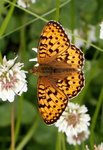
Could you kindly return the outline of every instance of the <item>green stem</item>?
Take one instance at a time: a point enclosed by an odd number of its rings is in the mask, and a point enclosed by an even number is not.
[[[14,3],[8,0],[5,0],[5,1],[14,6],[20,9],[29,14],[42,20],[45,22],[48,22],[48,20],[44,18],[42,18],[42,17],[38,15],[33,12],[32,12],[27,9],[23,8],[18,5],[17,5]]]
[[[90,141],[91,147],[92,149],[94,142],[94,131],[96,124],[97,119],[99,112],[103,99],[103,87],[102,87],[98,101],[96,107],[93,118],[92,119],[91,128],[90,132],[91,131],[90,137]]]
[[[25,28],[25,27],[20,30],[21,31],[20,34],[20,50],[19,48],[20,52],[19,50],[21,58],[23,61],[24,63],[25,61],[26,54],[25,56],[26,52],[25,54],[26,46],[26,39],[25,32],[26,34]],[[22,20],[22,22],[25,22],[26,18],[26,16],[24,16]]]
[[[2,55],[0,51],[0,63],[2,63]]]
[[[7,15],[4,20],[0,28],[0,37],[3,35],[8,25],[13,13],[15,6],[12,5],[10,9],[7,14]],[[14,0],[14,4],[15,2],[17,0]]]
[[[89,73],[87,74],[86,79],[86,83],[85,87],[81,93],[78,97],[78,99],[80,99],[79,103],[82,104],[85,96],[87,92],[89,86],[92,79],[93,78],[96,71],[96,67],[91,66],[91,69]],[[94,61],[98,54],[98,52],[97,50],[93,58],[92,62]],[[91,63],[91,64],[92,64],[93,63]],[[91,76],[90,77],[90,75],[91,75]]]
[[[90,43],[90,47],[91,46],[101,52],[103,52],[103,48],[101,48],[97,46],[94,44]],[[76,38],[81,40],[85,43],[88,44],[88,40],[87,42],[86,40],[81,38],[78,36],[77,35]],[[75,36],[72,32],[71,34],[73,36]]]
[[[12,103],[11,112],[11,150],[14,150],[15,149],[15,145],[14,134],[14,124],[15,120],[14,113],[14,109],[15,105],[14,107],[14,102]]]
[[[21,25],[21,26],[17,28],[12,31],[10,31],[10,32],[6,34],[1,37],[0,38],[1,39],[19,30],[23,28],[24,27],[25,27],[38,20],[40,19],[38,18],[36,18],[34,19],[30,21],[29,21],[23,25]],[[56,11],[56,8],[53,9],[46,13],[41,16],[42,18]],[[60,5],[60,9],[61,8],[70,2],[72,0],[68,0],[66,1]]]
[[[64,133],[62,133],[62,150],[66,150],[66,148],[65,137]]]
[[[23,96],[20,96],[18,99],[18,104],[16,105],[20,106],[18,108],[17,120],[15,130],[15,144],[17,140],[18,138],[19,133],[20,129],[21,121],[22,116],[21,118],[22,114],[22,110],[23,104]]]
[[[79,150],[79,148],[77,144],[75,147],[75,150]]]
[[[23,149],[23,148],[31,138],[34,134],[35,130],[36,131],[38,123],[37,125],[37,121],[35,121],[33,125],[32,125],[30,129],[23,139],[19,144],[16,149],[16,150],[20,150]]]
[[[82,150],[84,150],[86,146],[84,141],[83,143],[82,141],[82,145],[80,146],[82,146]]]
[[[59,15],[60,5],[59,7],[60,3],[60,0],[56,0],[56,15],[55,20],[58,21],[59,19]]]
[[[71,28],[73,34],[74,33],[75,19],[75,0],[72,0],[70,4],[71,4],[70,7],[70,19],[71,21],[70,20],[71,24]],[[72,36],[72,41],[74,44],[74,36]]]
[[[103,105],[102,103],[102,108],[100,120],[101,120],[100,128],[100,132],[103,133]]]
[[[61,141],[60,138],[61,140],[60,136],[60,132],[57,132],[57,135],[56,146],[55,150],[61,150]]]

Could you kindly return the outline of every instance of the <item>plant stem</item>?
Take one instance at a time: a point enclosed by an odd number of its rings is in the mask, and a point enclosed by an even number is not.
[[[2,63],[2,55],[0,51],[0,63]]]
[[[9,32],[4,35],[3,34],[0,38],[1,39],[19,30],[22,29],[22,28],[27,26],[33,23],[38,20],[40,19],[38,18],[34,18],[36,19],[33,19],[24,24]],[[50,14],[56,11],[56,8],[53,8],[53,9],[47,12],[40,17],[43,17],[48,16]],[[71,0],[68,0],[64,2],[65,3],[60,4],[60,8],[61,8],[68,4]]]
[[[98,101],[96,106],[97,106],[95,111],[94,114],[93,119],[92,117],[91,130],[90,140],[91,148],[92,148],[94,144],[94,131],[96,124],[97,119],[99,112],[103,99],[103,87],[102,87]]]
[[[57,137],[56,142],[56,146],[55,150],[61,150],[61,143],[60,134],[61,133],[57,132]]]
[[[65,150],[66,150],[66,149],[65,136],[63,132],[62,135],[62,149]]]
[[[11,18],[14,11],[15,6],[11,5],[11,7],[8,12],[1,26],[0,27],[0,37],[3,35],[9,23]],[[15,1],[17,0],[12,1],[14,2],[15,5]]]
[[[75,0],[72,0],[70,4],[71,4],[70,7],[70,13],[71,27],[72,33],[74,33],[75,19]],[[72,41],[74,44],[74,36],[72,36]]]
[[[15,145],[14,134],[14,119],[15,121],[14,117],[15,119],[14,114],[14,102],[12,103],[11,112],[11,150],[14,150],[15,149]]]
[[[20,150],[23,149],[23,148],[31,138],[36,130],[37,129],[38,121],[36,120],[33,125],[32,125],[30,129],[27,133],[23,139],[19,144],[16,149],[16,150]]]
[[[55,13],[56,17],[55,18],[57,22],[59,19],[59,15],[60,5],[59,7],[60,3],[60,0],[56,0],[56,15]]]
[[[22,111],[23,103],[23,95],[19,97],[18,100],[18,104],[17,105],[19,106],[18,109],[17,119],[15,129],[15,144],[18,139],[19,132],[20,130],[21,120],[22,116],[21,118],[22,114]]]

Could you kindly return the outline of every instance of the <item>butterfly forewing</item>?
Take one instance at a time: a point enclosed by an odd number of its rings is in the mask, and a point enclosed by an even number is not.
[[[42,32],[41,34],[38,50],[39,50],[38,57],[39,64],[47,64],[51,62],[55,59],[57,55],[62,53],[63,52],[70,46],[70,42],[64,30],[60,24],[56,22],[52,21],[50,21],[50,23],[49,21],[45,27],[44,27]]]

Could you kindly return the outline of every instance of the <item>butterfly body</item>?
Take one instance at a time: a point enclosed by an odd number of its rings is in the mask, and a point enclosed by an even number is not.
[[[56,122],[59,118],[65,109],[69,100],[74,97],[80,92],[84,85],[84,78],[82,70],[84,62],[84,55],[82,51],[74,45],[70,43],[70,41],[62,26],[57,22],[53,21],[49,21],[43,29],[40,38],[38,49],[38,61],[39,65],[38,67],[34,67],[32,70],[33,73],[38,75],[38,100],[39,110],[43,119],[46,124],[52,124]]]
[[[50,76],[54,74],[56,76],[62,74],[69,74],[67,73],[78,71],[76,69],[72,68],[62,68],[64,67],[59,68],[46,65],[41,65],[37,67],[34,67],[32,70],[32,74],[33,72],[36,76],[36,74],[39,76]]]

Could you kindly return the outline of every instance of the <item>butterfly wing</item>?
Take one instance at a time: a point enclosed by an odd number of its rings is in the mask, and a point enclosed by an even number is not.
[[[58,120],[58,119],[61,115],[65,108],[67,104],[68,100],[67,96],[59,89],[56,86],[56,85],[49,80],[48,77],[39,77],[38,82],[38,98],[39,110],[43,119],[46,124],[52,124]]]
[[[69,99],[73,98],[74,97],[81,91],[84,86],[84,77],[82,72],[78,71],[74,71],[72,72],[73,71],[69,72],[69,75],[68,72],[66,76],[65,73],[63,77],[63,75],[59,76],[59,79],[55,80],[56,84],[56,85],[68,98]]]
[[[44,27],[42,32],[41,35],[38,48],[38,60],[39,64],[47,64],[49,63],[56,58],[57,55],[62,53],[63,52],[69,47],[70,47],[70,42],[63,28],[59,23],[54,21],[51,21],[47,23],[45,27]]]
[[[64,68],[76,68],[81,69],[83,65],[84,60],[84,56],[81,50],[74,45],[69,43],[71,42],[70,41],[62,26],[57,22],[53,21],[49,21],[45,27],[44,27],[42,32],[41,35],[39,43],[38,51],[38,58],[39,64],[49,64],[54,67],[60,67],[60,66]]]
[[[60,66],[64,68],[69,68],[69,69],[73,68],[71,69],[81,70],[84,64],[84,55],[82,51],[74,45],[72,43],[69,48],[61,54],[59,55],[58,53],[58,55],[52,64],[55,66],[60,67]]]
[[[67,107],[68,100],[74,97],[80,92],[84,85],[84,80],[83,73],[78,71],[78,72],[61,73],[54,75],[53,73],[50,78],[48,77],[39,77],[38,84],[38,98],[39,110],[43,119],[46,124],[52,124],[57,121],[65,109],[66,105]]]
[[[40,65],[49,65],[49,67],[55,68],[59,68],[60,72],[54,72],[56,73],[50,75],[50,78],[47,74],[47,76],[39,76],[38,87],[38,96],[39,110],[46,124],[51,124],[55,122],[60,117],[66,106],[69,98],[69,99],[77,95],[80,91],[84,85],[84,79],[83,74],[81,70],[83,66],[84,60],[84,56],[80,49],[75,46],[76,45],[71,44],[64,30],[60,24],[54,21],[51,21],[47,23],[47,24],[44,28],[41,34],[38,50],[38,61]]]

